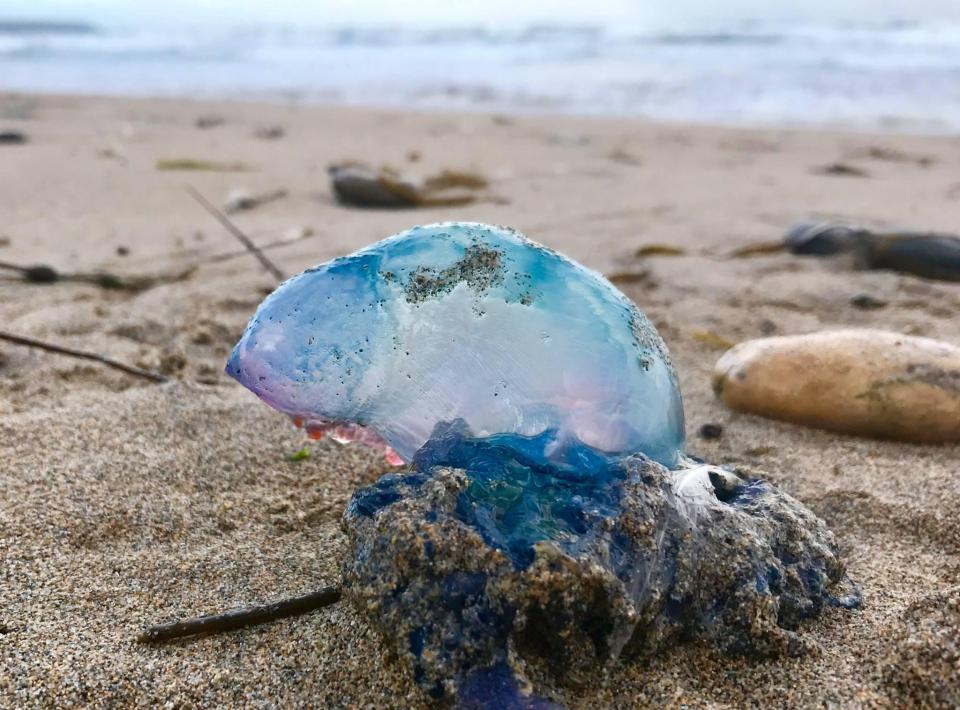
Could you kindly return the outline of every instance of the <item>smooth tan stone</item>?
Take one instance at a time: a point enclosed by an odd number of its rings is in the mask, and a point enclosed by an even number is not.
[[[942,341],[875,330],[840,330],[802,335],[757,339],[736,345],[718,360],[713,373],[713,390],[732,409],[832,431],[920,443],[960,442],[960,348]]]

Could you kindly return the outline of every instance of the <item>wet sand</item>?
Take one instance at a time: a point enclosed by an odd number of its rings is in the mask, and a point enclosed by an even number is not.
[[[312,229],[313,236],[267,252],[289,274],[418,223],[455,219],[508,224],[621,281],[620,286],[654,321],[670,347],[684,391],[690,452],[712,461],[748,467],[784,487],[828,521],[847,551],[850,575],[862,585],[865,603],[857,613],[832,609],[803,629],[815,650],[800,658],[761,662],[721,657],[706,647],[686,646],[641,663],[617,665],[587,687],[544,686],[540,690],[573,708],[749,705],[879,707],[958,698],[960,670],[944,672],[960,655],[960,448],[904,445],[835,435],[727,411],[712,395],[709,374],[726,341],[847,326],[877,327],[960,343],[960,286],[882,272],[853,272],[843,264],[779,254],[730,258],[739,246],[777,239],[794,220],[814,218],[945,231],[960,231],[960,147],[955,138],[734,129],[621,120],[430,113],[319,107],[0,95],[0,129],[26,132],[26,145],[0,145],[0,261],[132,274],[175,273],[199,263],[189,279],[131,294],[80,284],[29,285],[0,280],[0,329],[103,353],[172,375],[173,382],[157,385],[91,364],[0,342],[0,706],[96,704],[420,707],[425,700],[403,669],[382,654],[374,632],[346,605],[236,633],[158,647],[140,647],[131,640],[143,625],[301,593],[336,581],[345,543],[338,520],[351,491],[387,469],[374,453],[323,441],[301,462],[288,458],[305,444],[304,435],[220,372],[229,349],[273,281],[249,255],[209,262],[239,245],[183,191],[188,184],[219,204],[234,187],[289,195],[233,219],[261,245]],[[465,207],[374,211],[339,207],[331,197],[325,166],[339,159],[358,159],[423,173],[445,168],[473,168],[491,179],[493,199]],[[158,171],[156,161],[179,159],[242,163],[243,171]],[[634,251],[649,244],[679,247],[683,255],[637,258]],[[838,162],[857,167],[865,177],[823,174],[818,168]],[[888,302],[884,308],[864,312],[849,302],[863,293]],[[695,434],[705,422],[723,425],[723,437],[707,441]],[[281,125],[285,136],[265,141],[256,130]],[[222,116],[224,124],[198,129],[198,117]]]

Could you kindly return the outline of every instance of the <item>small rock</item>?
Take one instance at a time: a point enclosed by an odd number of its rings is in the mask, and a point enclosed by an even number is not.
[[[876,310],[881,309],[887,306],[888,302],[874,297],[868,294],[860,294],[850,299],[850,304],[855,307],[862,310]]]
[[[638,166],[643,164],[643,160],[627,150],[620,148],[612,151],[608,154],[608,158],[612,161],[623,165]]]
[[[58,282],[63,277],[52,267],[42,264],[29,267],[22,273],[23,279],[30,283],[41,283],[46,284]]]
[[[821,256],[835,254],[851,250],[860,230],[845,226],[819,222],[801,222],[792,226],[787,232],[783,244],[791,253],[801,255],[814,255]]]
[[[713,423],[707,423],[700,426],[697,432],[697,436],[703,439],[712,440],[721,438],[723,434],[723,428],[721,425]]]
[[[4,235],[0,235],[0,248],[4,248],[10,246],[12,241],[9,237]]]
[[[851,177],[865,178],[870,176],[868,172],[858,167],[846,163],[836,162],[815,168],[813,173],[817,174],[830,176]]]
[[[418,187],[415,183],[391,170],[378,170],[362,164],[348,163],[331,165],[328,170],[335,196],[341,204],[362,207],[415,207]]]
[[[328,170],[335,196],[341,204],[359,207],[378,207],[382,208],[456,206],[469,204],[485,196],[484,190],[489,186],[485,177],[476,173],[464,171],[445,170],[422,180],[401,173],[389,167],[373,168],[362,163],[348,161],[330,166]]]
[[[960,237],[954,235],[930,233],[908,233],[872,233],[861,237],[856,243],[854,252],[860,265],[864,268],[890,270],[906,273],[926,278],[949,281],[960,281]]]
[[[837,432],[920,443],[941,443],[960,442],[960,348],[941,341],[876,330],[845,330],[761,339],[741,343],[719,358],[713,373],[713,390],[732,409]]]
[[[8,130],[0,132],[0,145],[19,145],[27,143],[27,135],[19,131]]]
[[[282,126],[276,125],[270,126],[262,126],[257,128],[254,133],[255,137],[262,140],[277,140],[285,136],[285,130]]]
[[[226,124],[226,119],[222,116],[216,114],[200,115],[195,121],[195,126],[200,129],[208,129],[220,126]]]
[[[875,270],[891,270],[932,279],[960,282],[960,236],[933,232],[893,231],[879,231],[839,224],[805,222],[793,226],[787,233],[784,240],[785,247],[794,254],[824,256],[845,253],[852,253],[859,268]]]
[[[305,239],[314,236],[315,232],[313,228],[300,225],[302,226],[295,226],[287,229],[283,234],[284,240],[294,240]]]
[[[224,211],[228,213],[232,213],[254,209],[264,204],[281,199],[287,195],[286,190],[280,189],[264,193],[258,194],[253,193],[245,189],[239,188],[231,191],[228,195],[224,205]]]
[[[130,251],[128,247],[123,245],[117,246],[115,251],[118,256],[124,257],[129,255]]]

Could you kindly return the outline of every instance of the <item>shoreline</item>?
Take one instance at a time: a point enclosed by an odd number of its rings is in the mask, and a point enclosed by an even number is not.
[[[813,218],[956,233],[960,210],[960,155],[952,137],[727,128],[618,119],[407,111],[232,102],[0,94],[0,117],[19,106],[23,119],[0,119],[0,129],[24,131],[24,145],[0,145],[0,261],[151,275],[196,267],[185,279],[130,294],[74,283],[35,285],[0,280],[0,320],[6,330],[98,352],[168,374],[175,381],[155,386],[91,364],[0,343],[0,638],[0,705],[38,706],[55,703],[389,706],[427,707],[424,698],[359,616],[345,605],[235,633],[150,649],[131,642],[142,626],[309,591],[337,581],[345,543],[339,518],[351,492],[387,469],[375,453],[327,441],[311,444],[307,460],[290,460],[307,443],[302,433],[222,374],[228,351],[274,280],[249,256],[210,261],[239,247],[183,190],[189,184],[220,205],[234,189],[287,190],[287,196],[231,217],[257,244],[304,235],[268,253],[287,275],[417,224],[456,219],[507,224],[607,275],[648,315],[668,344],[685,400],[688,453],[760,473],[814,510],[834,531],[866,602],[857,613],[833,608],[800,629],[814,653],[757,663],[687,644],[640,664],[618,663],[587,686],[565,687],[543,678],[541,692],[571,707],[779,705],[873,707],[908,703],[924,682],[891,680],[891,669],[923,668],[908,650],[923,647],[938,601],[960,588],[960,550],[952,511],[960,509],[959,446],[916,446],[842,436],[731,412],[712,393],[709,374],[728,341],[847,327],[875,327],[960,343],[959,286],[782,253],[736,259],[736,248],[779,239],[793,222]],[[328,186],[327,164],[348,158],[422,175],[447,168],[476,171],[490,180],[491,199],[460,207],[370,211],[337,205]],[[164,170],[161,161],[190,159],[244,170]],[[859,310],[850,302],[862,293],[887,303],[878,310]],[[707,422],[723,425],[719,439],[699,439],[695,432]],[[639,257],[636,250],[667,245],[681,254]],[[850,164],[864,175],[823,174],[834,163]],[[259,128],[281,126],[281,137],[258,138]]]
[[[810,133],[874,137],[899,136],[910,138],[945,138],[960,135],[960,125],[943,124],[939,127],[919,128],[926,123],[936,123],[932,120],[894,118],[860,122],[834,122],[740,121],[698,120],[627,112],[579,111],[574,108],[528,108],[507,104],[501,106],[422,104],[411,106],[408,102],[400,101],[383,103],[326,99],[320,96],[314,98],[282,92],[248,95],[212,93],[194,97],[184,94],[121,94],[23,90],[0,87],[0,103],[14,98],[31,99],[122,102],[161,102],[175,104],[235,105],[253,107],[299,107],[303,109],[434,115],[458,115],[526,119],[540,121],[563,120],[642,124],[666,127],[713,129],[728,131]],[[5,120],[0,112],[0,121]],[[890,125],[881,125],[886,120]]]

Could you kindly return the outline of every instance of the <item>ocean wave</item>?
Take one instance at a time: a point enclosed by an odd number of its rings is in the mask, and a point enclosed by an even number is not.
[[[98,33],[97,28],[92,24],[80,22],[30,21],[0,20],[0,36],[5,35],[89,35]]]
[[[716,32],[714,33],[685,33],[681,34],[667,33],[649,38],[641,37],[637,40],[641,42],[646,41],[669,45],[703,45],[776,44],[784,41],[788,36],[781,34],[750,33],[736,32]]]
[[[637,32],[635,28],[540,24],[508,29],[485,27],[412,28],[382,27],[305,28],[295,27],[188,28],[175,31],[123,30],[0,33],[0,89],[111,94],[264,97],[293,95],[340,102],[502,110],[538,110],[645,115],[670,119],[774,123],[846,123],[885,127],[888,116],[906,116],[916,122],[960,127],[960,105],[956,101],[960,72],[960,25],[900,23],[881,25],[800,25],[744,24],[725,27]]]
[[[49,51],[101,48],[105,51],[136,51],[137,42],[153,47],[169,44],[178,50],[187,44],[199,49],[204,45],[233,42],[257,45],[396,47],[401,46],[435,46],[572,45],[606,47],[637,45],[700,46],[775,45],[779,44],[852,46],[863,45],[902,47],[960,48],[960,25],[908,23],[774,26],[764,25],[698,30],[639,31],[626,27],[591,25],[537,24],[516,28],[498,29],[482,26],[456,26],[441,28],[414,28],[387,26],[352,26],[325,28],[277,26],[218,28],[186,28],[163,31],[102,29],[83,23],[0,22],[0,40],[9,45],[17,40],[33,41],[41,37]]]

